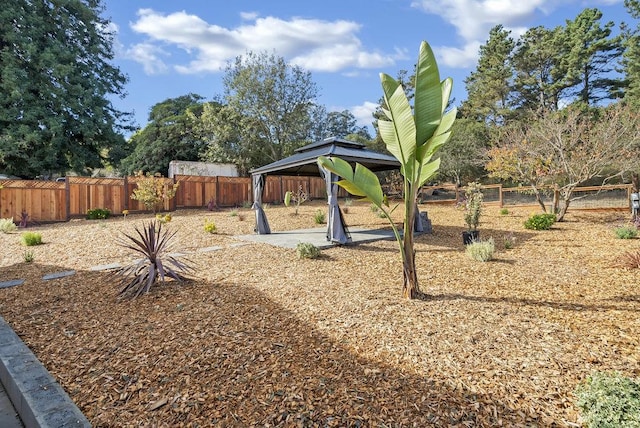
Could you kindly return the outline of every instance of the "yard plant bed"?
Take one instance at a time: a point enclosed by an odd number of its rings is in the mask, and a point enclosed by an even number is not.
[[[176,211],[167,227],[177,231],[174,247],[197,266],[197,277],[184,283],[169,282],[134,300],[117,300],[118,282],[109,271],[92,271],[93,266],[130,261],[134,256],[115,243],[122,235],[153,216],[142,214],[38,226],[28,229],[42,233],[43,245],[31,248],[35,261],[25,264],[19,233],[0,234],[0,280],[25,278],[25,284],[0,290],[0,312],[95,426],[373,426],[377,427],[442,426],[577,426],[579,419],[573,391],[593,371],[619,370],[627,376],[640,377],[640,289],[637,271],[619,268],[618,261],[626,251],[640,251],[640,240],[616,240],[613,229],[628,220],[627,212],[573,212],[549,231],[528,231],[522,225],[533,207],[499,215],[499,208],[487,207],[479,227],[483,238],[494,237],[497,250],[494,260],[482,264],[466,257],[460,237],[464,227],[462,212],[451,206],[428,206],[434,233],[416,237],[418,276],[426,299],[410,301],[401,298],[402,268],[395,240],[324,249],[319,260],[297,259],[295,251],[262,244],[240,245],[233,235],[253,233],[253,211]],[[319,201],[302,205],[297,216],[281,205],[266,208],[272,231],[315,227],[313,213],[327,206]],[[354,203],[344,217],[348,226],[387,226],[365,203]],[[43,282],[46,273],[75,270],[75,275]],[[205,217],[215,222],[218,234],[203,232]],[[504,250],[503,241],[513,239],[513,248]],[[218,246],[217,251],[197,251]]]

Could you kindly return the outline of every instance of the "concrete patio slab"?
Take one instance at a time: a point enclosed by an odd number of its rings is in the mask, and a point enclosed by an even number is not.
[[[122,266],[121,265],[120,263],[110,263],[112,264],[107,264],[94,266],[90,268],[90,270],[95,271],[100,271],[116,269]]]
[[[235,238],[245,241],[257,243],[264,243],[284,248],[288,248],[295,249],[298,243],[304,242],[312,244],[321,249],[333,247],[335,244],[327,241],[326,236],[327,230],[325,226],[321,228],[301,229],[278,232],[274,232],[264,235],[253,234],[249,235],[238,235]],[[349,245],[375,241],[385,239],[394,239],[393,231],[389,229],[382,229],[348,228],[353,242]]]

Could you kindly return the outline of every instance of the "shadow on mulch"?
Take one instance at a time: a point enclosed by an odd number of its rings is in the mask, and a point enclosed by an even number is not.
[[[2,313],[59,381],[95,426],[201,425],[242,426],[454,426],[541,425],[541,421],[510,408],[495,398],[457,387],[403,372],[383,363],[364,359],[296,317],[255,288],[232,281],[216,284],[196,280],[177,287],[172,283],[157,287],[149,294],[130,301],[116,301],[117,287],[109,273],[80,271],[75,275],[43,284],[35,279],[43,272],[64,270],[60,267],[31,265],[30,281],[12,290],[0,290],[0,306]],[[433,298],[468,298],[452,295]]]

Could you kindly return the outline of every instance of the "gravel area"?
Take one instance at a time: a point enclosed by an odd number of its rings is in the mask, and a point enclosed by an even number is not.
[[[192,281],[157,286],[147,295],[131,301],[117,300],[118,282],[109,271],[91,271],[94,266],[131,261],[137,257],[115,243],[122,235],[153,216],[140,214],[95,221],[77,220],[28,228],[42,234],[44,245],[33,247],[34,261],[26,264],[19,233],[0,234],[0,281],[24,278],[25,284],[0,290],[0,312],[75,401],[94,426],[334,426],[417,427],[430,426],[576,426],[580,423],[573,390],[594,370],[619,370],[628,376],[640,376],[640,293],[636,271],[618,267],[620,258],[628,251],[640,252],[640,240],[616,240],[613,229],[629,220],[626,212],[572,212],[550,231],[527,231],[521,224],[536,208],[514,209],[502,216],[497,207],[486,207],[480,226],[482,238],[494,237],[497,249],[495,260],[481,264],[466,257],[462,243],[463,213],[450,206],[428,206],[434,233],[416,238],[418,275],[426,300],[408,301],[401,298],[401,264],[395,240],[326,249],[317,260],[298,260],[294,251],[263,244],[240,245],[234,235],[253,233],[253,213],[250,209],[176,211],[167,227],[177,230],[173,251],[185,253],[198,270]],[[296,217],[291,207],[271,206],[266,209],[272,231],[314,227],[313,213],[327,205],[317,201],[302,205]],[[386,227],[366,203],[354,203],[345,216],[348,226]],[[77,274],[43,282],[46,273],[75,270]],[[206,217],[217,223],[217,235],[203,232]],[[505,238],[514,241],[513,249],[504,249]],[[218,251],[197,251],[220,246]]]

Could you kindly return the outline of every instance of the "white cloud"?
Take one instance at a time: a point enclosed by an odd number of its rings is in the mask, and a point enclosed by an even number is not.
[[[255,12],[241,12],[240,15],[243,20],[249,20],[247,21],[255,20],[257,17],[258,19],[259,14]]]
[[[139,63],[143,66],[144,72],[149,75],[160,74],[164,73],[168,71],[168,67],[160,57],[161,56],[169,56],[166,52],[159,47],[155,45],[147,43],[141,43],[132,46],[124,52],[123,56]]]
[[[477,61],[479,50],[481,43],[477,41],[473,41],[466,44],[461,48],[453,47],[434,47],[434,52],[440,63],[453,68],[464,68],[473,67]]]
[[[364,103],[358,106],[354,106],[349,109],[356,119],[358,126],[364,126],[371,127],[373,121],[373,117],[372,115],[378,106],[378,103],[371,102],[366,100]]]
[[[208,23],[199,17],[184,11],[167,14],[163,14],[150,9],[140,9],[138,13],[138,20],[130,24],[133,30],[150,38],[149,44],[176,46],[195,58],[188,63],[175,66],[176,70],[182,73],[217,72],[231,59],[248,51],[274,51],[292,63],[313,71],[326,71],[331,72],[353,68],[359,69],[376,68],[392,65],[397,60],[407,54],[399,49],[392,54],[365,50],[356,34],[361,29],[357,22],[343,20],[327,21],[313,19],[295,18],[284,20],[274,17],[260,17],[253,13],[242,13],[241,16],[246,22],[235,28],[227,28]]]

